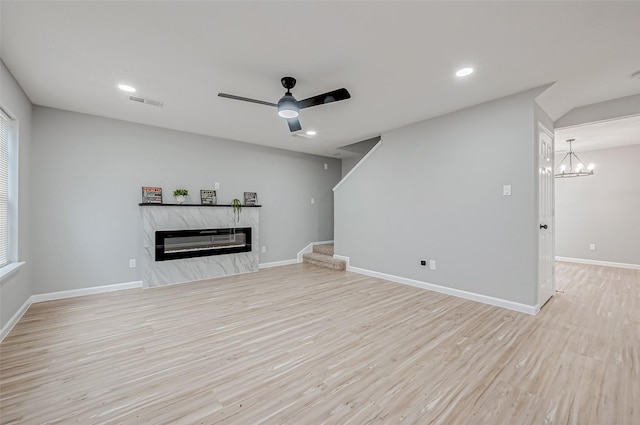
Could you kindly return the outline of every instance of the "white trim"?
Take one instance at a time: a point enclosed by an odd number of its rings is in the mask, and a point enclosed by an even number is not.
[[[16,271],[23,265],[26,263],[24,262],[12,262],[0,268],[0,281],[4,280],[6,278],[12,274]]]
[[[297,253],[297,263],[302,263],[303,261],[303,254],[313,252],[313,245],[331,244],[335,242],[332,240],[329,241],[313,242],[307,245],[307,246]]]
[[[263,269],[288,265],[295,264],[299,263],[298,259],[292,259],[290,260],[286,260],[259,264],[259,269]]]
[[[372,149],[368,151],[366,155],[344,176],[333,189],[334,193],[354,172],[355,172],[382,143],[382,139],[375,144]]]
[[[142,281],[133,281],[124,283],[86,288],[40,294],[33,295],[31,298],[32,303],[48,301],[82,296],[116,291],[128,289],[141,288],[142,286]]]
[[[556,256],[555,259],[557,261],[570,262],[584,264],[595,265],[628,269],[640,270],[640,264],[622,263],[605,261],[595,260],[564,257]]]
[[[29,297],[13,316],[9,320],[2,328],[0,331],[0,341],[1,343],[4,339],[18,322],[26,312],[32,303],[32,297]]]
[[[507,309],[532,315],[538,314],[540,306],[529,305],[489,296],[465,291],[420,281],[365,269],[349,266],[349,257],[333,256],[346,261],[347,261],[347,271],[361,274],[411,286],[461,298]]]

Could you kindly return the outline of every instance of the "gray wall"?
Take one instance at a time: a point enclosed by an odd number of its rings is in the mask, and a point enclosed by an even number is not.
[[[579,153],[580,158],[586,163],[595,163],[596,169],[594,176],[555,180],[556,192],[556,255],[564,257],[612,262],[640,265],[640,169],[638,165],[640,161],[640,145],[631,146]],[[591,243],[596,244],[596,251],[588,249]],[[556,163],[561,160],[563,156],[557,156]]]
[[[218,203],[227,204],[234,198],[242,199],[244,191],[256,191],[263,207],[260,211],[260,242],[268,251],[260,256],[260,263],[295,259],[297,252],[311,242],[333,239],[333,203],[332,188],[341,178],[341,160],[280,150],[37,106],[34,111],[33,161],[32,166],[33,200],[34,292],[43,293],[141,280],[140,268],[128,269],[129,259],[141,259],[142,233],[138,207],[142,185],[163,187],[165,202],[173,202],[172,191],[179,187],[188,188],[192,196],[188,201],[199,203],[199,189],[213,189],[214,182],[219,182]],[[324,171],[323,163],[329,164],[329,169]]]
[[[30,238],[29,214],[30,210],[30,178],[29,174],[31,149],[32,104],[3,63],[0,60],[0,105],[17,119],[19,124],[19,169],[18,182],[19,186],[18,201],[18,260],[27,263],[0,283],[0,328],[2,328],[32,294],[31,273],[33,265],[32,258],[29,254]]]
[[[616,119],[627,116],[640,115],[640,94],[636,95],[628,96],[594,104],[578,107],[573,109],[558,119],[555,123],[555,128],[561,128],[607,120]]]
[[[342,177],[346,176],[353,168],[364,156],[365,155],[357,155],[348,157],[342,159],[341,166],[342,172],[341,170]]]
[[[535,89],[387,132],[382,135],[382,145],[368,159],[335,193],[335,253],[349,257],[352,266],[530,305],[537,303],[537,171],[535,130],[537,109],[534,99],[542,89]],[[437,270],[433,271],[419,267],[419,258],[437,260]],[[503,184],[512,185],[512,196],[502,196]]]

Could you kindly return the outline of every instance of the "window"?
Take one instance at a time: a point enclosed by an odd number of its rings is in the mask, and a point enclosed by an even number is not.
[[[10,210],[9,197],[9,132],[11,123],[9,117],[0,108],[0,267],[6,266],[9,262],[9,217]]]

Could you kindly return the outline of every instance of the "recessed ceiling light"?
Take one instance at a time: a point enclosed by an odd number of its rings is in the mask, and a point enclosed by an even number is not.
[[[118,88],[123,91],[133,93],[131,92],[136,92],[136,89],[133,87],[129,85],[124,84],[120,84],[119,83]]]
[[[475,69],[468,67],[460,69],[457,71],[456,72],[456,76],[459,77],[464,77],[469,75],[473,73]]]
[[[310,130],[306,131],[306,133],[308,136],[314,136],[318,133],[314,130]]]

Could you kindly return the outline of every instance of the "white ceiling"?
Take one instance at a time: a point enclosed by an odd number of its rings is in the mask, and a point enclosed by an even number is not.
[[[640,2],[480,2],[359,1],[349,2],[142,1],[78,2],[1,0],[0,56],[35,104],[293,150],[330,156],[338,154],[338,147],[376,136],[384,131],[548,83],[558,82],[540,97],[541,104],[555,120],[574,107],[640,93],[640,81],[629,76],[640,69]],[[304,129],[318,130],[315,139],[291,137],[286,124],[271,107],[218,98],[218,91],[275,102],[284,92],[279,79],[287,74],[299,80],[293,94],[300,99],[345,86],[353,96],[350,100],[303,110],[300,118]],[[138,88],[137,95],[165,101],[163,109],[128,101],[127,95],[115,88],[118,83],[128,83]],[[466,80],[456,79],[452,73],[463,66],[475,66],[476,72]]]
[[[564,152],[569,150],[569,145],[566,141],[571,138],[575,140],[572,144],[572,150],[576,152],[588,151],[640,144],[640,116],[635,116],[618,119],[559,129],[555,131],[555,152]]]

